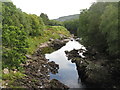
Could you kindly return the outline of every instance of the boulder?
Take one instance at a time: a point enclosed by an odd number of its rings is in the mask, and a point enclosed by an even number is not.
[[[64,89],[68,90],[70,88],[59,81],[55,79],[52,79],[50,82],[50,88],[55,88]]]
[[[4,74],[8,74],[9,72],[10,71],[6,68],[4,68],[3,71]]]
[[[27,59],[32,59],[32,56],[30,55],[25,55]]]

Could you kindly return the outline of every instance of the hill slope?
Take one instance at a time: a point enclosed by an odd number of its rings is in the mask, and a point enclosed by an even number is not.
[[[74,19],[78,19],[79,18],[79,14],[75,14],[73,15],[72,15],[60,17],[57,19],[55,19],[55,20],[63,22],[64,21],[68,21]]]

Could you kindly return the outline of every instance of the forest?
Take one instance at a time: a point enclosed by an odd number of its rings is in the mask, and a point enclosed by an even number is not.
[[[67,20],[62,22],[55,20],[50,20],[47,14],[42,13],[38,16],[34,14],[28,14],[24,12],[20,9],[15,6],[12,2],[5,2],[3,3],[2,4],[2,53],[3,51],[2,58],[2,69],[6,68],[10,70],[14,70],[16,69],[21,72],[16,73],[18,74],[17,75],[12,73],[12,74],[7,75],[3,74],[3,77],[6,81],[7,79],[11,80],[14,79],[14,80],[20,76],[21,76],[25,77],[23,73],[24,69],[21,65],[21,64],[26,62],[27,58],[26,59],[26,54],[33,54],[40,44],[49,41],[50,38],[57,39],[61,39],[60,35],[62,34],[63,35],[70,38],[70,34],[74,34],[74,36],[81,38],[81,39],[80,43],[84,45],[87,48],[94,49],[96,53],[100,53],[101,57],[103,57],[106,59],[107,65],[111,71],[110,73],[117,82],[118,80],[118,87],[120,83],[119,80],[120,80],[119,75],[120,77],[120,35],[119,37],[120,33],[119,27],[120,28],[119,22],[120,18],[120,3],[114,2],[101,2],[93,3],[89,9],[84,9],[80,11],[79,19],[75,19]],[[102,61],[104,62],[104,58]]]

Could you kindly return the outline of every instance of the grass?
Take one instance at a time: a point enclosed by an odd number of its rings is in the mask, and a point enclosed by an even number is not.
[[[68,37],[70,36],[69,30],[68,32],[67,29],[61,26],[46,26],[46,29],[44,30],[42,35],[41,36],[33,37],[28,37],[27,40],[29,44],[29,48],[27,49],[28,53],[29,54],[33,54],[36,49],[37,49],[40,44],[46,42],[51,38],[56,39],[60,39],[61,38],[60,35],[62,35]]]
[[[52,47],[46,47],[41,49],[42,53],[42,54],[51,53],[55,51]]]
[[[18,72],[14,73],[13,71],[10,71],[8,74],[2,74],[2,78],[5,81],[5,85],[7,83],[7,87],[13,88],[14,87],[14,88],[19,88],[19,86],[15,86],[16,83],[15,82],[16,80],[24,78],[26,75],[18,71]],[[3,84],[4,85],[4,84]],[[6,86],[6,85],[5,86]]]
[[[11,72],[7,74],[3,74],[2,77],[3,80],[10,80],[19,79],[25,76],[25,74],[20,73],[22,72],[17,72],[15,73]]]

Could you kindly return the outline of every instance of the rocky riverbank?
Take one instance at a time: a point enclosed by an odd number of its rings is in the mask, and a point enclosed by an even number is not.
[[[106,89],[111,88],[119,88],[118,82],[119,83],[118,79],[115,79],[115,76],[113,76],[112,68],[114,68],[111,66],[115,64],[111,64],[110,66],[110,60],[108,60],[108,58],[103,55],[99,53],[95,50],[91,49],[88,48],[86,52],[84,51],[86,50],[81,49],[77,50],[73,50],[69,52],[67,51],[65,52],[69,60],[70,60],[75,63],[76,63],[77,68],[80,79],[81,77],[82,84],[83,82],[86,86],[86,88],[105,88],[103,89],[108,88]],[[83,55],[86,57],[82,58],[79,54],[81,52],[83,52]]]
[[[45,58],[44,54],[50,52],[48,51],[53,52],[51,51],[56,50],[60,48],[66,44],[69,40],[69,38],[61,40],[56,39],[58,40],[49,40],[49,42],[44,43],[40,45],[33,55],[26,55],[27,59],[26,63],[22,64],[20,64],[24,67],[25,73],[24,71],[25,77],[21,79],[17,79],[15,85],[16,86],[20,86],[26,88],[57,88],[66,89],[64,88],[68,89],[69,87],[63,84],[59,81],[54,79],[52,80],[50,80],[50,76],[49,74],[50,72],[56,74],[54,73],[58,73],[59,65],[52,61],[50,63],[49,60],[45,59]]]

